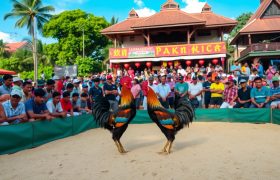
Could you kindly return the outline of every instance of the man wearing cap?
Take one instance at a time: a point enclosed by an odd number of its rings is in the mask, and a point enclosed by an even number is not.
[[[103,88],[105,96],[108,100],[110,104],[110,110],[111,108],[114,113],[118,108],[118,102],[116,101],[116,97],[117,97],[119,93],[118,94],[117,86],[114,84],[113,83],[112,77],[113,76],[109,75],[107,77],[107,83],[105,83]]]
[[[248,85],[247,87],[247,81],[245,79],[241,79],[239,83],[240,83],[241,88],[238,91],[238,96],[236,104],[234,107],[235,108],[249,108],[251,104],[251,97],[250,95],[251,89]]]
[[[81,94],[84,93],[88,94],[89,92],[88,87],[89,87],[87,83],[83,83],[82,86],[82,90]]]
[[[21,85],[22,87],[22,79],[18,78],[20,77],[15,77],[13,78],[13,82],[14,86],[13,84],[13,89],[16,89],[21,91],[22,90]]]
[[[43,80],[38,80],[37,83],[37,88],[43,89],[45,86],[45,81]]]
[[[202,84],[199,82],[198,81],[197,77],[193,77],[192,79],[192,83],[190,83],[189,88],[189,98],[191,102],[195,108],[201,108],[201,102],[202,98],[201,96],[203,88]]]
[[[90,102],[93,103],[94,103],[96,98],[99,96],[103,96],[103,93],[102,88],[99,87],[100,79],[98,78],[96,78],[92,81],[94,81],[94,86],[90,88],[89,94],[90,98]]]
[[[168,96],[170,95],[171,91],[170,87],[167,83],[166,85],[166,78],[167,77],[163,76],[161,78],[161,84],[158,85],[158,94],[159,100],[164,108],[168,109],[169,107]]]
[[[224,97],[224,101],[220,108],[222,109],[225,108],[233,108],[233,107],[235,104],[235,102],[238,96],[238,88],[235,86],[234,81],[233,79],[229,79],[227,83],[228,84],[227,89],[226,87],[223,93]]]
[[[6,101],[3,103],[2,104],[6,117],[6,124],[16,124],[24,122],[27,122],[27,118],[24,104],[21,102],[20,101],[22,97],[22,93],[20,90],[16,89],[15,89],[11,91],[11,96],[10,100]]]
[[[206,80],[203,84],[204,100],[204,106],[205,108],[209,108],[209,106],[211,98],[211,94],[210,87],[212,83],[212,76],[213,75],[209,74],[207,76],[207,82]]]
[[[73,93],[77,93],[80,94],[80,82],[82,82],[78,79],[74,79],[73,82],[74,86],[71,96],[72,98]]]
[[[223,101],[222,96],[223,98],[223,93],[225,88],[223,83],[220,82],[220,77],[216,76],[218,77],[215,77],[215,82],[211,84],[210,88],[211,96],[210,104],[210,108],[220,108],[221,104],[222,106]]]
[[[256,77],[254,81],[255,84],[255,88],[252,89],[250,94],[251,98],[251,103],[252,101],[250,108],[268,108],[270,107],[269,103],[270,99],[270,91],[267,87],[263,86],[262,82],[262,78],[260,77]]]
[[[275,77],[272,78],[272,82],[273,86],[270,90],[270,92],[271,98],[270,96],[271,104],[271,108],[274,109],[280,109],[280,93],[279,78],[275,76]]]

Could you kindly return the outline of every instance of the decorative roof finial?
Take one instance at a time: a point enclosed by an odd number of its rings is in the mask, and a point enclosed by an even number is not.
[[[179,4],[177,3],[173,0],[167,0],[167,2],[166,2],[161,6],[161,10],[175,9],[179,9]]]

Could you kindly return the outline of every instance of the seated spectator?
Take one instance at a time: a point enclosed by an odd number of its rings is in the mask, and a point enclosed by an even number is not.
[[[235,104],[235,102],[238,96],[238,88],[235,86],[234,81],[233,79],[229,79],[227,83],[228,84],[227,89],[226,87],[223,93],[224,97],[224,101],[220,108],[233,108],[233,107]]]
[[[3,102],[9,99],[10,98],[10,94],[12,90],[12,88],[13,76],[9,75],[4,75],[3,78],[4,83],[1,87],[0,85],[0,102]]]
[[[272,80],[273,87],[270,89],[270,93],[271,97],[270,96],[271,102],[271,108],[274,109],[280,109],[280,90],[279,81],[278,77],[273,77]]]
[[[89,100],[89,97],[87,93],[83,93],[81,94],[80,105],[80,111],[82,114],[85,113],[91,113],[91,104]]]
[[[26,101],[32,98],[32,83],[28,81],[26,81],[23,83],[22,96],[21,101],[25,103]]]
[[[7,117],[6,117],[4,109],[1,103],[0,106],[0,126],[3,125],[9,125],[8,121],[7,123],[6,120],[7,122]]]
[[[34,91],[34,98],[30,99],[29,100],[25,102],[25,106],[27,114],[29,118],[29,121],[44,120],[52,120],[54,117],[50,115],[50,114],[47,108],[44,97],[45,97],[45,92],[43,89],[39,88]]]
[[[259,77],[258,72],[258,70],[257,69],[253,69],[252,72],[252,73],[249,77],[249,83],[251,87],[254,87],[254,83],[253,83],[255,78],[258,77]]]
[[[64,92],[69,92],[70,94],[70,96],[73,91],[74,87],[75,86],[71,83],[68,83],[66,86],[66,91]]]
[[[201,108],[202,106],[202,96],[201,96],[203,88],[202,83],[198,82],[198,81],[197,77],[193,77],[192,79],[192,83],[190,83],[189,88],[189,98],[191,102],[195,108]]]
[[[216,76],[215,78],[215,82],[211,84],[210,88],[211,96],[210,104],[210,108],[220,108],[221,104],[222,106],[223,101],[222,96],[223,98],[223,93],[225,88],[223,83],[220,82],[220,77]]]
[[[82,86],[82,93],[84,93],[88,94],[89,92],[89,88],[88,90],[89,87],[87,83],[83,83]]]
[[[3,103],[2,104],[5,113],[6,121],[6,125],[11,124],[16,124],[29,121],[28,120],[26,114],[25,107],[23,103],[21,102],[20,101],[22,97],[22,92],[18,89],[14,89],[11,93],[11,99]]]
[[[45,98],[45,102],[47,102],[50,98],[51,100],[54,91],[55,85],[55,81],[51,79],[49,79],[48,81],[47,79],[46,87],[44,89],[46,93]]]
[[[78,79],[74,79],[73,82],[74,86],[71,97],[73,96],[73,93],[77,93],[80,94],[80,85],[81,81]]]
[[[77,93],[73,93],[72,96],[71,104],[72,104],[74,115],[75,115],[79,114],[80,110],[80,105],[79,94]]]
[[[50,112],[51,116],[55,117],[56,118],[65,118],[67,114],[67,113],[63,111],[60,101],[61,99],[61,94],[58,92],[54,92],[52,96],[52,100],[51,98],[47,103],[47,107],[49,112]]]
[[[240,81],[240,85],[241,87],[238,91],[238,96],[236,104],[234,107],[235,108],[249,108],[251,104],[251,98],[250,94],[251,90],[251,87],[247,86],[247,81],[245,79],[241,79]]]
[[[65,113],[67,113],[67,116],[71,116],[75,115],[73,113],[73,109],[70,98],[70,93],[67,91],[66,90],[63,94],[63,97],[60,101],[62,108]]]
[[[258,77],[256,77],[254,81],[255,86],[256,87],[252,89],[250,94],[251,96],[251,103],[252,101],[250,108],[269,108],[270,104],[269,106],[270,96],[270,92],[268,88],[263,86],[262,83],[262,78]]]

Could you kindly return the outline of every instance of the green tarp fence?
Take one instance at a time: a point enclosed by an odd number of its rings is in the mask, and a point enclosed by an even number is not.
[[[63,119],[56,119],[52,121],[41,121],[22,124],[16,125],[4,126],[0,126],[0,154],[8,154],[17,152],[22,150],[36,147],[55,140],[79,134],[80,133],[98,127],[94,121],[92,115],[81,115],[83,116],[71,117]],[[197,109],[195,122],[227,122],[250,123],[269,123],[280,124],[280,110],[260,109]],[[137,114],[135,118],[132,122],[132,124],[141,124],[152,123],[147,111],[137,111]]]

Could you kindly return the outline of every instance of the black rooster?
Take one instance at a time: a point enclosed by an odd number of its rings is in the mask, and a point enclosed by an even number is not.
[[[187,98],[183,98],[179,99],[175,107],[175,113],[172,113],[166,110],[161,104],[152,88],[149,88],[147,96],[148,112],[150,117],[157,125],[161,130],[166,137],[167,138],[167,142],[164,147],[162,151],[162,153],[166,153],[170,154],[172,145],[175,138],[176,133],[187,125],[188,126],[193,121],[194,115],[194,110],[190,102]]]
[[[121,92],[121,103],[118,110],[115,112],[108,111],[110,110],[110,105],[107,99],[103,97],[98,97],[96,102],[93,106],[93,113],[95,121],[102,127],[109,130],[112,134],[112,137],[120,153],[126,153],[126,152],[121,143],[120,140],[123,134],[126,130],[128,126],[128,125],[135,116],[136,114],[136,107],[135,103],[134,98],[130,90],[124,86],[123,85]]]

